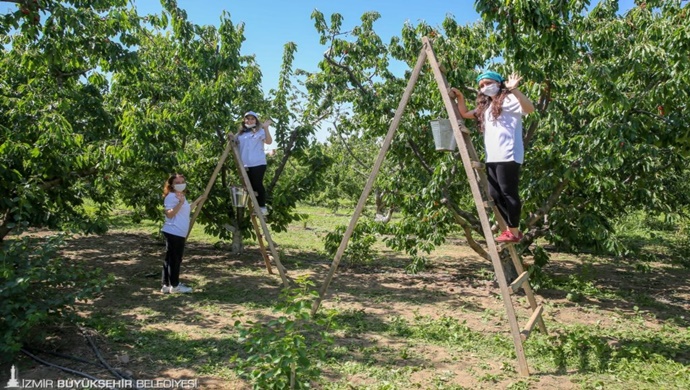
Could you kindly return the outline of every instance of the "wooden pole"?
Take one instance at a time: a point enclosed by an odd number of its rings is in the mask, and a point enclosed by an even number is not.
[[[257,216],[272,255],[275,262],[284,285],[287,289],[290,285],[289,281],[285,273],[285,269],[282,264],[276,250],[267,225],[266,224],[255,194],[248,177],[247,172],[241,160],[241,157],[236,143],[232,141],[231,146],[233,151],[233,155],[240,175],[245,186],[248,192],[254,213]],[[258,230],[256,232],[259,237],[260,233]]]
[[[273,272],[270,264],[270,260],[258,225],[256,215],[252,214],[251,217],[251,221],[257,235],[257,240],[259,244],[260,250],[268,272],[269,274],[273,274]]]
[[[521,339],[519,327],[501,262],[484,204],[478,181],[473,179],[475,174],[472,165],[472,161],[469,155],[467,145],[471,143],[471,139],[465,140],[469,136],[461,131],[456,114],[455,106],[448,93],[448,83],[440,68],[430,43],[427,37],[423,37],[428,58],[443,99],[459,149],[474,199],[495,272],[498,281],[512,334],[518,360],[519,371],[523,375],[530,375]]]
[[[362,212],[389,147],[398,128],[405,108],[408,102],[426,59],[426,52],[424,48],[421,51],[408,83],[390,126],[387,134],[364,189],[360,197],[354,213],[351,218],[349,225],[345,232],[330,268],[327,276],[319,292],[319,296],[315,301],[312,307],[311,316],[315,314],[324,298],[330,283],[336,271],[359,218]]]
[[[230,134],[228,134],[228,140],[222,155],[217,164],[206,187],[202,198],[197,206],[191,219],[189,229],[187,235],[187,239],[191,232],[195,222],[198,216],[205,201],[208,197],[217,177],[217,176],[227,157],[231,149],[233,141],[233,136]]]

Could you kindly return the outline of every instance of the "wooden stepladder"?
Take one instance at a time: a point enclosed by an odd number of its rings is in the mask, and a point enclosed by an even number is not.
[[[373,168],[340,244],[323,285],[319,292],[319,297],[312,307],[312,315],[316,313],[326,293],[364,207],[393,138],[401,120],[402,115],[423,67],[428,60],[441,93],[450,121],[469,183],[500,290],[506,311],[518,361],[520,375],[530,375],[523,347],[523,343],[537,324],[542,332],[547,333],[542,317],[543,307],[538,305],[529,283],[529,277],[513,244],[497,245],[492,231],[487,208],[492,208],[496,219],[502,231],[508,227],[496,207],[488,198],[488,184],[484,164],[479,160],[468,130],[449,94],[449,86],[437,60],[430,41],[427,37],[423,37],[423,47],[411,75]],[[532,313],[522,331],[519,326],[511,295],[518,292],[521,287],[523,289],[528,300]],[[499,249],[507,249],[519,276],[509,286],[506,280],[500,256]]]
[[[190,232],[205,200],[207,198],[221,168],[225,162],[230,152],[232,151],[237,169],[244,186],[247,191],[253,212],[251,216],[251,220],[256,234],[262,256],[269,274],[273,274],[270,263],[272,258],[275,263],[282,281],[285,287],[290,286],[285,270],[281,262],[263,215],[258,204],[255,193],[252,187],[240,156],[237,143],[232,135],[228,135],[228,139],[224,150],[208,183],[204,192],[204,198],[195,210],[190,222]],[[265,238],[272,256],[267,253],[263,238]]]

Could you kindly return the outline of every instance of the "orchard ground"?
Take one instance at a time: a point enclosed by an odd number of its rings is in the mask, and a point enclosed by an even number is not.
[[[335,313],[331,332],[335,339],[322,366],[322,377],[312,384],[314,388],[333,389],[653,389],[690,388],[690,293],[688,264],[677,261],[681,239],[676,231],[641,231],[629,237],[654,255],[654,262],[551,252],[552,259],[546,270],[551,280],[538,290],[537,299],[545,305],[544,318],[549,335],[535,334],[524,344],[532,376],[520,377],[505,312],[490,262],[479,257],[458,237],[430,254],[430,267],[417,275],[403,272],[407,258],[380,245],[376,263],[354,266],[344,263],[334,278],[322,307]],[[160,294],[160,274],[164,245],[153,222],[132,225],[125,211],[114,217],[113,229],[104,236],[78,236],[69,241],[63,255],[102,269],[116,278],[97,300],[78,305],[85,327],[109,364],[140,379],[197,379],[200,389],[249,389],[251,383],[239,377],[230,357],[243,351],[237,337],[234,312],[244,314],[243,320],[265,321],[278,315],[273,310],[283,286],[276,270],[269,276],[254,242],[249,241],[242,255],[229,254],[228,245],[203,234],[197,225],[186,249],[181,280],[195,289],[192,294],[166,295]],[[322,238],[337,224],[347,224],[350,215],[342,210],[337,215],[324,208],[301,206],[307,220],[291,224],[287,232],[272,235],[291,278],[306,273],[320,287],[332,259],[323,252]],[[95,354],[76,327],[64,326],[37,348],[96,361]],[[16,361],[22,379],[54,379],[79,378],[41,365],[23,356]],[[41,353],[41,357],[100,378],[112,378],[106,369]],[[522,325],[529,314],[524,295],[514,299]],[[10,366],[2,366],[0,378],[6,384]]]

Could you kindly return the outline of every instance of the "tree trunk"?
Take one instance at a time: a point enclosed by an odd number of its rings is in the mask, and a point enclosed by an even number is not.
[[[513,282],[518,276],[517,271],[514,265],[510,256],[507,251],[503,251],[500,255],[501,259],[501,262],[506,281],[509,284]]]
[[[242,235],[240,230],[238,229],[233,230],[232,239],[231,253],[234,254],[241,254],[243,251]]]
[[[231,254],[240,254],[243,252],[242,233],[240,227],[240,216],[243,208],[234,208],[237,212],[236,216],[231,216],[231,221],[232,225],[228,223],[222,226],[231,233],[232,240],[231,249]],[[232,210],[228,213],[232,214]]]
[[[2,243],[4,239],[4,238],[11,230],[9,227],[8,229],[4,223],[2,224],[4,225],[0,225],[0,243]]]
[[[386,212],[384,212],[385,206],[383,199],[383,192],[378,189],[374,189],[376,206],[375,219],[378,222],[388,223],[392,219],[393,207],[389,207]]]

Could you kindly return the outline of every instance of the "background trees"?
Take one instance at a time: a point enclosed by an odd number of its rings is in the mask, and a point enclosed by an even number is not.
[[[645,2],[621,15],[616,1],[603,1],[588,9],[589,2],[512,1],[510,8],[495,0],[475,2],[482,21],[461,27],[449,16],[438,30],[423,23],[407,26],[387,44],[375,33],[376,11],[364,14],[359,25],[345,32],[340,14],[327,18],[316,10],[312,16],[321,42],[328,48],[317,72],[292,71],[296,44],[286,44],[279,87],[266,96],[258,87],[262,73],[252,57],[240,55],[244,29],[224,14],[218,27],[191,24],[173,0],[163,1],[164,13],[140,17],[125,1],[105,0],[87,6],[75,1],[19,1],[17,11],[2,18],[2,143],[0,154],[3,196],[0,206],[0,238],[19,226],[44,226],[98,233],[106,229],[104,219],[117,198],[135,209],[141,217],[159,218],[159,187],[171,171],[182,171],[189,175],[191,194],[200,194],[227,139],[245,110],[254,109],[275,120],[274,133],[280,147],[273,156],[267,180],[274,212],[270,223],[279,231],[298,216],[290,211],[298,201],[329,186],[318,195],[322,200],[355,195],[358,179],[341,168],[364,173],[365,155],[375,153],[401,95],[407,76],[394,74],[395,63],[413,64],[419,52],[421,36],[430,35],[450,81],[472,98],[475,71],[489,67],[504,73],[516,70],[527,78],[523,88],[537,104],[538,112],[527,118],[525,135],[528,150],[523,179],[527,243],[540,238],[571,249],[596,249],[623,254],[627,250],[616,237],[612,226],[617,217],[634,209],[671,214],[684,212],[679,205],[687,204],[687,170],[683,164],[689,145],[686,86],[690,74],[685,56],[688,47],[687,2],[675,0]],[[461,229],[473,247],[486,256],[472,238],[479,228],[457,158],[431,150],[428,122],[444,113],[437,87],[427,69],[418,83],[376,188],[378,212],[400,210],[397,222],[373,229],[389,235],[389,245],[413,254],[430,249],[450,232]],[[233,164],[226,164],[200,218],[209,232],[242,245],[227,186],[238,181]],[[329,119],[335,134],[328,146],[310,145],[310,136]],[[331,161],[338,161],[337,170],[325,173]]]
[[[589,1],[514,1],[479,0],[474,3],[483,20],[461,27],[449,16],[438,29],[423,23],[406,26],[386,44],[376,33],[377,12],[364,13],[358,25],[346,31],[341,15],[312,14],[316,30],[327,50],[317,72],[292,70],[296,44],[286,43],[278,89],[265,93],[259,87],[262,75],[253,57],[240,55],[244,29],[224,13],[218,27],[192,24],[174,0],[163,0],[162,14],[139,16],[126,0],[17,0],[17,11],[0,17],[0,240],[29,226],[93,233],[105,232],[112,205],[121,202],[135,210],[135,215],[161,221],[161,184],[173,170],[187,174],[192,198],[202,192],[230,133],[234,132],[244,112],[251,109],[275,120],[273,132],[279,147],[270,158],[267,185],[272,196],[270,224],[277,231],[299,217],[293,210],[297,202],[314,195],[336,207],[336,199],[356,198],[405,87],[409,72],[397,75],[394,70],[401,62],[411,68],[420,52],[422,36],[430,36],[450,80],[472,100],[477,70],[490,67],[505,74],[516,70],[526,78],[522,88],[535,101],[538,111],[526,119],[527,158],[523,173],[524,225],[528,243],[551,243],[573,250],[601,250],[624,255],[628,249],[617,237],[614,225],[620,216],[639,210],[670,216],[687,214],[689,174],[685,162],[690,146],[688,102],[690,30],[687,0],[649,0],[620,15],[616,1],[601,1],[589,9]],[[356,235],[368,249],[374,234],[384,234],[387,245],[413,255],[413,266],[423,265],[423,254],[459,231],[477,253],[487,255],[476,241],[479,225],[460,162],[453,154],[434,152],[428,122],[444,114],[440,93],[428,69],[423,70],[375,189],[378,214],[392,211],[395,217],[364,220]],[[4,317],[13,319],[2,337],[7,353],[16,350],[31,328],[63,313],[63,309],[100,291],[105,278],[58,257],[61,239],[44,242],[14,238],[3,243],[0,265],[0,292]],[[231,208],[228,185],[240,182],[231,160],[223,168],[199,219],[210,234],[233,241],[235,250],[241,250],[241,224]],[[310,138],[316,129],[330,125],[335,129],[328,145],[314,144]],[[537,260],[544,261],[546,252],[536,247]],[[62,299],[45,302],[51,295]]]
[[[134,35],[139,23],[138,16],[127,5],[127,1],[109,0],[91,2],[88,6],[80,1],[45,1],[28,0],[17,2],[17,12],[3,15],[0,21],[0,192],[0,285],[2,329],[1,334],[3,359],[8,359],[33,337],[43,338],[34,331],[70,313],[75,301],[88,299],[98,293],[107,280],[98,270],[62,258],[58,251],[64,239],[62,235],[44,240],[27,237],[2,241],[8,234],[32,226],[87,232],[105,232],[110,209],[115,200],[114,185],[108,177],[118,170],[118,145],[120,137],[114,126],[117,118],[104,104],[108,90],[107,74],[113,72],[132,73],[136,63],[136,55],[130,48],[138,42]]]
[[[165,13],[146,17],[152,29],[140,29],[139,70],[133,77],[125,73],[115,74],[110,105],[118,110],[121,119],[118,124],[123,137],[123,168],[120,178],[120,197],[129,205],[144,212],[151,219],[160,219],[160,191],[162,184],[173,170],[181,172],[188,176],[191,197],[202,193],[229,137],[236,133],[244,113],[249,110],[258,111],[264,120],[273,116],[275,124],[271,130],[281,150],[271,162],[266,181],[269,193],[274,194],[270,204],[275,209],[270,222],[278,231],[297,216],[290,213],[298,198],[315,189],[321,167],[326,166],[315,151],[310,157],[302,153],[315,129],[295,106],[289,105],[294,93],[290,79],[292,72],[292,59],[297,46],[291,43],[286,45],[280,85],[277,91],[272,91],[273,99],[266,99],[260,89],[261,71],[252,56],[240,56],[240,48],[244,38],[242,25],[233,25],[229,14],[222,15],[219,28],[195,25],[186,19],[186,13],[171,1],[164,3]],[[221,238],[232,238],[235,251],[241,250],[240,226],[246,229],[250,223],[239,224],[231,202],[229,186],[241,184],[234,162],[231,157],[223,167],[198,220],[205,224],[206,231]],[[303,165],[309,176],[284,169],[290,157]],[[285,188],[298,187],[300,191],[286,191]],[[232,226],[229,231],[222,226]]]
[[[261,72],[252,56],[240,56],[244,26],[233,24],[228,13],[223,15],[219,27],[194,25],[174,0],[164,0],[162,14],[139,16],[127,0],[81,1],[21,0],[14,13],[4,15],[0,21],[0,194],[0,240],[31,226],[88,233],[105,233],[112,208],[118,201],[132,208],[138,218],[162,219],[162,184],[172,172],[183,172],[189,179],[191,197],[201,194],[219,158],[229,134],[234,133],[245,111],[252,109],[275,119],[274,135],[282,150],[273,159],[267,179],[273,192],[271,223],[276,230],[284,229],[287,223],[300,216],[293,211],[296,202],[320,187],[321,173],[328,167],[329,159],[316,147],[309,150],[310,138],[320,120],[295,104],[299,92],[291,85],[294,44],[286,45],[281,84],[269,99],[260,88]],[[0,294],[3,304],[3,352],[16,352],[31,329],[62,317],[77,300],[89,299],[99,292],[106,278],[57,255],[63,238],[46,241],[14,238],[3,243],[0,265]],[[239,182],[233,160],[228,159],[199,219],[210,233],[221,238],[233,238],[236,250],[241,250],[242,233],[250,224],[239,224],[233,210],[228,185]],[[43,302],[47,296],[62,297]],[[229,223],[230,231],[221,227]]]
[[[3,17],[2,78],[2,144],[0,152],[3,197],[0,206],[0,239],[19,226],[40,226],[89,232],[106,231],[105,219],[117,199],[134,208],[139,216],[160,219],[160,193],[163,182],[172,171],[183,171],[190,179],[191,195],[200,195],[220,155],[229,133],[234,133],[244,112],[252,108],[267,118],[273,115],[275,138],[281,147],[267,178],[277,213],[270,220],[277,230],[296,217],[289,212],[297,200],[318,187],[319,172],[327,167],[327,160],[316,150],[305,152],[319,120],[295,106],[298,91],[292,84],[292,59],[297,48],[292,42],[286,46],[280,87],[266,98],[260,87],[261,71],[252,56],[240,56],[244,26],[232,24],[229,13],[222,15],[219,27],[194,25],[187,20],[185,11],[178,8],[175,1],[163,1],[164,12],[159,15],[140,16],[123,1],[102,1],[87,5],[78,2],[39,1],[19,1],[17,11]],[[227,239],[233,233],[221,228],[224,224],[236,225],[227,185],[240,182],[231,158],[224,168],[200,218],[210,232]],[[284,169],[290,158],[308,174]],[[279,191],[296,186],[301,191]]]
[[[101,232],[106,228],[104,219],[114,198],[108,176],[117,168],[113,146],[120,139],[114,127],[117,118],[103,105],[108,89],[107,73],[112,72],[131,73],[136,62],[136,54],[129,49],[138,42],[134,34],[140,20],[124,0],[104,0],[87,7],[78,1],[26,1],[17,2],[17,12],[3,15],[0,21],[0,36],[2,40],[0,63],[0,178],[0,240],[18,226],[42,226],[65,229],[73,228],[88,232]],[[86,199],[94,200],[97,205],[96,212],[88,212],[84,205]]]
[[[491,68],[505,74],[516,71],[526,77],[522,88],[535,103],[538,111],[527,118],[525,125],[526,157],[522,181],[524,221],[528,244],[540,238],[573,250],[601,250],[624,255],[628,249],[615,237],[614,222],[632,210],[646,210],[652,213],[683,214],[688,201],[686,187],[688,172],[683,161],[687,153],[687,90],[683,87],[690,74],[682,54],[690,41],[687,23],[682,22],[688,10],[687,2],[671,1],[646,2],[621,15],[616,1],[603,1],[588,10],[588,1],[561,2],[515,1],[508,7],[497,1],[476,1],[482,22],[461,27],[449,16],[438,31],[426,24],[408,25],[386,46],[373,30],[376,13],[362,15],[361,24],[343,32],[341,16],[332,14],[329,25],[320,13],[312,15],[321,38],[330,48],[320,65],[321,71],[309,76],[312,103],[322,109],[346,106],[372,143],[384,134],[402,93],[407,75],[398,78],[387,69],[391,60],[405,61],[411,69],[421,48],[420,36],[434,37],[434,47],[451,84],[461,87],[471,101],[475,96],[474,81],[478,69]],[[379,177],[378,186],[387,190],[387,202],[400,212],[400,218],[389,225],[376,225],[376,232],[388,234],[387,244],[414,254],[429,250],[453,231],[463,231],[471,246],[480,254],[487,255],[475,242],[472,234],[480,229],[458,158],[433,151],[428,122],[444,112],[439,92],[429,69],[424,69],[387,158],[397,169]],[[473,143],[481,149],[482,141],[478,136]]]

